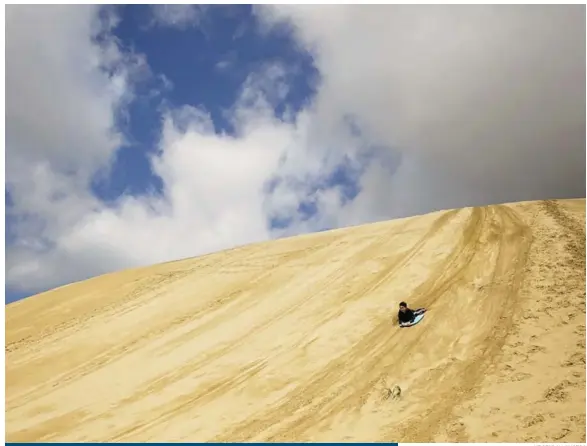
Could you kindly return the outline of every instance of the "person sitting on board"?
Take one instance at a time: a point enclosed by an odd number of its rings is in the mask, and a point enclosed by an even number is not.
[[[423,307],[415,310],[409,308],[406,302],[400,302],[399,306],[398,319],[400,326],[404,326],[412,324],[416,316],[425,312],[426,311]]]

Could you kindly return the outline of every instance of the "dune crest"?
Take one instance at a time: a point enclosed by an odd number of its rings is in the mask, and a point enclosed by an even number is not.
[[[585,442],[585,199],[527,202],[452,210],[257,244],[195,258],[105,275],[50,291],[6,306],[6,441],[127,441],[358,441]],[[414,327],[399,329],[396,322],[397,306],[403,299],[412,307],[428,307],[424,320]]]

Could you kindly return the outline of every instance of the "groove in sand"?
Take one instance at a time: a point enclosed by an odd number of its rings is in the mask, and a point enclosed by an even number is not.
[[[44,293],[6,307],[6,441],[471,441],[585,442],[585,203],[584,199],[518,203],[448,211],[252,245],[201,257],[109,274]],[[399,300],[431,309],[422,323],[410,329],[398,329],[394,320]],[[382,398],[382,387],[401,385],[400,400]]]

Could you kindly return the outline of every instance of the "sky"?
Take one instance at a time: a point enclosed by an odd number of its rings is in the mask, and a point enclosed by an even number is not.
[[[585,197],[585,5],[377,5],[325,5],[211,6],[189,5],[42,6],[6,5],[6,140],[6,261],[5,304],[62,285],[117,270],[195,256],[254,242],[460,207],[526,200]]]

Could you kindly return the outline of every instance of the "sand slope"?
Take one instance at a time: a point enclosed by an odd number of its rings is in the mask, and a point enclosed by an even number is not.
[[[523,203],[448,211],[248,246],[211,255],[102,276],[35,296],[6,307],[6,441],[450,441],[585,441],[585,199]],[[404,330],[397,327],[395,319],[399,300],[431,309],[421,324]],[[400,385],[401,398],[392,399],[386,389]]]

